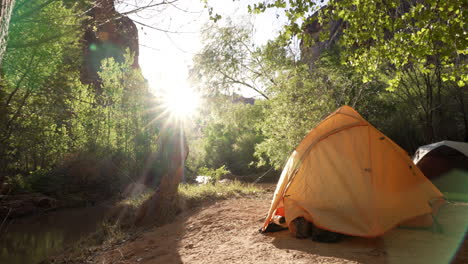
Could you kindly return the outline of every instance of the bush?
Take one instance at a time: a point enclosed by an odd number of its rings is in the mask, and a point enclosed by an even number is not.
[[[260,171],[255,165],[258,160],[254,157],[255,145],[259,143],[263,140],[262,132],[257,128],[258,124],[262,119],[262,110],[263,106],[257,103],[252,105],[239,102],[233,102],[234,98],[243,99],[239,96],[235,97],[220,96],[211,98],[207,100],[206,113],[198,121],[201,125],[201,133],[191,133],[194,135],[189,139],[190,149],[191,151],[187,161],[187,165],[190,169],[198,171],[201,167],[216,168],[225,165],[227,169],[234,174],[239,175],[247,175]]]
[[[28,192],[32,189],[28,183],[21,174],[17,174],[13,176],[6,176],[6,180],[5,181],[7,188],[7,192],[12,194],[17,193]]]
[[[239,197],[249,195],[256,195],[265,192],[264,190],[252,184],[245,184],[238,181],[234,181],[227,184],[220,184],[220,183],[200,185],[183,184],[179,185],[178,194],[179,192],[179,199],[185,203],[190,207],[199,205],[202,201],[217,199],[226,199],[232,197]]]
[[[213,184],[221,180],[221,177],[231,173],[226,168],[225,164],[217,169],[212,169],[205,167],[200,168],[198,172],[201,175],[210,177],[209,182]]]
[[[61,175],[53,175],[50,171],[45,169],[40,168],[30,172],[29,176],[25,179],[28,186],[30,186],[31,191],[35,192],[39,192],[48,195],[53,195],[62,190],[65,184],[65,178]]]

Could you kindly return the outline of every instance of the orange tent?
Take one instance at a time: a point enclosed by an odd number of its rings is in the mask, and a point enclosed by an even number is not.
[[[274,215],[284,215],[288,226],[296,217],[302,217],[323,229],[350,235],[366,237],[375,237],[402,223],[412,226],[432,226],[431,213],[443,202],[441,193],[422,173],[414,164],[405,151],[370,124],[349,106],[343,106],[331,114],[313,129],[309,133],[294,151],[287,162],[279,180],[263,229],[267,227]]]

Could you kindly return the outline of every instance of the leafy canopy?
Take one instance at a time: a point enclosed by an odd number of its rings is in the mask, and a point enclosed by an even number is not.
[[[379,72],[382,66],[388,67],[396,72],[388,82],[390,91],[398,86],[402,71],[409,65],[418,63],[422,65],[426,71],[433,70],[439,63],[442,67],[443,81],[451,80],[457,83],[460,87],[465,86],[468,80],[468,66],[464,57],[468,54],[466,31],[466,11],[463,0],[440,1],[436,0],[413,1],[405,0],[342,0],[338,1],[329,1],[326,7],[321,9],[317,18],[326,27],[331,20],[342,20],[346,23],[340,43],[344,50],[343,62],[352,66],[359,72],[363,73],[364,82],[368,81]],[[283,0],[263,1],[252,5],[248,9],[254,13],[264,12],[267,8],[277,8],[284,9],[289,22],[284,29],[283,34],[290,37],[295,35],[305,39],[304,26],[310,22],[310,14],[318,9],[317,2],[300,0],[289,1]]]

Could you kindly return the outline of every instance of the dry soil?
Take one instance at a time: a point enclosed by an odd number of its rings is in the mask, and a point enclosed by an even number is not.
[[[468,242],[461,246],[468,224],[468,203],[452,203],[443,207],[440,212],[439,220],[443,228],[443,233],[436,233],[426,229],[407,229],[395,228],[382,237],[372,239],[349,237],[336,244],[327,244],[294,238],[288,231],[284,231],[263,235],[258,232],[269,206],[271,194],[260,197],[233,199],[220,201],[187,211],[179,216],[175,222],[143,232],[138,238],[107,250],[94,257],[93,263],[142,263],[146,264],[167,263],[412,263],[468,263]]]

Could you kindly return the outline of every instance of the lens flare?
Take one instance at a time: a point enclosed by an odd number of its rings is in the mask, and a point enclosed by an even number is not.
[[[195,113],[199,106],[199,102],[200,100],[198,94],[193,90],[189,88],[182,88],[178,89],[172,89],[164,93],[162,98],[163,100],[163,104],[164,108],[166,108],[169,113],[177,118],[182,119],[187,118],[191,116]]]

